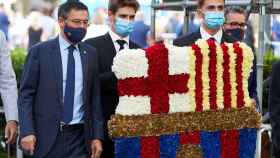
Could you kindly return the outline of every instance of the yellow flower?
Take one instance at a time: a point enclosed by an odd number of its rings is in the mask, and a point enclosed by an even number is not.
[[[252,102],[250,96],[249,98],[248,83],[248,79],[252,70],[253,63],[254,57],[253,53],[251,48],[244,43],[240,43],[240,48],[242,48],[243,52],[243,65],[242,69],[243,81],[243,87],[242,87],[244,92],[244,96],[245,106],[248,107],[252,106]]]
[[[209,58],[209,52],[210,54],[209,47],[207,41],[201,39],[196,41],[196,43],[201,50],[202,56],[202,98],[203,110],[210,110],[210,100],[209,96],[210,92],[209,63],[210,59]],[[244,94],[245,106],[251,106],[251,100],[249,96],[248,87],[248,80],[250,73],[254,57],[252,51],[248,46],[243,43],[240,43],[240,48],[244,51],[243,56],[242,70],[243,80],[243,87]],[[228,48],[229,60],[229,67],[231,90],[231,105],[232,109],[237,108],[237,99],[236,66],[236,60],[237,56],[234,51],[233,44],[229,43],[225,43]],[[194,51],[191,47],[187,47],[187,51],[189,54],[189,64],[188,64],[190,71],[190,78],[188,84],[189,92],[188,99],[190,104],[187,111],[195,111],[196,106],[195,93],[196,87],[195,83],[196,70],[195,72],[196,62],[196,57]],[[224,95],[223,97],[224,88],[223,90],[224,85],[223,74],[224,70],[223,65],[223,51],[220,45],[216,44],[217,48],[217,57],[216,55],[217,63],[216,67],[217,73],[217,105],[218,109],[224,109]]]
[[[236,74],[236,54],[234,52],[233,44],[229,43],[226,44],[228,48],[228,53],[230,57],[230,65],[229,63],[230,71],[229,69],[230,75],[231,91],[231,107],[233,108],[237,108],[237,91]]]
[[[189,95],[187,95],[190,97],[186,99],[188,99],[190,104],[189,105],[187,111],[192,112],[194,112],[196,107],[195,96],[195,74],[196,76],[195,68],[195,64],[196,58],[194,52],[194,51],[191,47],[187,47],[187,50],[186,50],[189,56],[189,69],[190,73],[189,74],[190,76],[188,84],[189,92],[188,91]]]
[[[203,94],[203,98],[202,96],[203,101],[202,102],[203,106],[203,110],[210,110],[210,101],[209,103],[210,97],[209,99],[210,91],[210,87],[209,82],[210,84],[209,71],[209,46],[206,40],[200,40],[198,43],[198,45],[201,49],[202,57],[203,55],[202,66],[202,78]]]
[[[223,89],[224,85],[223,78],[223,65],[222,65],[224,61],[223,58],[223,53],[222,49],[220,45],[217,45],[217,105],[218,109],[222,109],[224,108],[224,104],[223,100],[224,102]]]

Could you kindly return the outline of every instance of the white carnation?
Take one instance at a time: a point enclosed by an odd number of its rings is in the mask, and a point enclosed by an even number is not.
[[[151,110],[150,97],[146,96],[121,96],[119,100],[119,103],[116,110],[116,114],[125,115],[136,115],[151,114]]]
[[[125,49],[121,51],[117,53],[117,54],[113,61],[112,71],[113,71],[118,79],[123,79],[133,77],[147,77],[148,75],[148,59],[146,58],[145,51],[141,49]]]
[[[190,112],[195,110],[194,108],[196,107],[188,107],[192,105],[190,102],[191,101],[190,98],[189,93],[184,93],[182,94],[176,93],[174,94],[169,94],[169,103],[170,107],[169,109],[169,113],[184,112]]]
[[[169,71],[169,75],[171,75],[184,74],[189,73],[189,57],[187,53],[187,47],[178,47],[171,45],[167,45],[166,43],[166,47],[168,50]]]

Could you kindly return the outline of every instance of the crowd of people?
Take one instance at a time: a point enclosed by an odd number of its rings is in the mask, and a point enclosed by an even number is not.
[[[7,12],[7,8],[1,2],[0,9],[0,29],[4,32],[7,39],[8,39],[8,43],[11,48],[19,47],[28,48],[35,44],[55,37],[59,31],[59,27],[56,22],[57,18],[57,7],[53,6],[49,4],[40,8],[33,8],[27,15],[23,16],[21,12],[15,10]],[[184,18],[182,13],[176,11],[173,13],[164,14],[160,15],[156,21],[156,37],[151,36],[151,28],[148,24],[147,14],[142,12],[146,10],[139,10],[136,15],[133,31],[130,35],[131,40],[142,46],[146,47],[152,45],[156,41],[164,39],[171,38],[170,41],[177,37],[183,36],[184,24]],[[89,20],[89,24],[88,31],[84,39],[86,39],[103,35],[109,30],[108,23],[108,16],[107,9],[101,6],[94,9],[93,13]],[[190,20],[188,24],[188,28],[187,33],[191,33],[195,31],[199,28],[201,22],[199,16],[193,11],[190,15]],[[248,44],[253,46],[255,43],[254,39],[255,37],[252,27],[250,23],[246,23],[246,27],[245,40]],[[272,28],[277,28],[277,23],[275,19]],[[276,36],[273,36],[275,40],[276,42],[277,40]],[[276,45],[274,50],[277,50]]]
[[[19,127],[19,145],[26,155],[32,155],[36,158],[100,158],[114,158],[114,143],[108,135],[107,123],[114,111],[118,103],[117,80],[111,69],[114,56],[124,48],[145,48],[158,42],[156,38],[151,36],[150,27],[144,21],[144,16],[138,11],[140,6],[138,0],[110,0],[108,10],[101,8],[96,9],[92,21],[89,17],[88,7],[79,1],[69,1],[60,5],[57,11],[57,24],[51,16],[51,10],[33,11],[28,15],[28,25],[15,25],[21,27],[26,26],[26,31],[24,36],[15,35],[22,32],[7,29],[10,23],[6,15],[1,10],[2,6],[0,5],[0,54],[0,91],[4,106],[7,122],[5,134],[8,144],[13,144],[17,138],[18,125]],[[188,35],[182,33],[183,25],[178,22],[178,17],[174,16],[169,23],[168,30],[177,34],[173,44],[177,46],[189,46],[199,39],[214,39],[217,43],[243,41],[250,35],[250,28],[247,22],[247,15],[243,8],[237,7],[225,8],[225,0],[198,0],[197,14],[192,14]],[[279,62],[274,67],[272,75],[272,85],[270,99],[271,119],[273,131],[273,143],[275,158],[280,156],[279,116],[280,102],[279,81]],[[14,46],[22,45],[28,48],[28,52],[18,93],[15,74],[12,68],[10,56],[8,50],[8,42]],[[249,85],[248,89],[250,97],[255,100],[255,105],[258,106],[256,72],[256,60],[248,81]],[[254,51],[253,38],[248,43]],[[23,20],[16,21],[24,24]]]

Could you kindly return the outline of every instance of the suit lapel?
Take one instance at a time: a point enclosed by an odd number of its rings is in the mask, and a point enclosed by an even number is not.
[[[104,35],[104,47],[107,48],[108,52],[112,52],[112,59],[116,54],[116,52],[114,44],[112,39],[109,33],[108,33]]]
[[[85,90],[87,86],[87,80],[88,74],[87,76],[88,72],[87,74],[88,70],[88,59],[87,61],[88,57],[87,58],[88,54],[86,50],[83,46],[83,44],[80,44],[78,45],[80,54],[82,67],[83,75],[83,93],[84,99],[85,101],[86,92]]]
[[[200,30],[200,29],[194,34],[195,36],[195,38],[199,39],[203,38],[202,37]]]
[[[59,39],[58,37],[54,39],[52,47],[53,47],[51,55],[52,69],[55,71],[53,71],[55,74],[55,81],[57,86],[57,90],[59,95],[59,97],[62,101],[63,95],[63,82],[62,65],[61,55],[59,43]]]
[[[106,64],[111,66],[113,61],[113,59],[116,55],[116,53],[117,53],[112,39],[109,33],[108,33],[104,35],[102,47],[101,49],[103,50],[100,52],[105,53],[101,55],[105,58],[101,58],[105,61],[102,62],[108,63]]]
[[[202,36],[200,32],[200,29],[197,30],[199,31],[194,32],[190,38],[191,39],[187,39],[188,43],[187,41],[186,45],[189,46],[195,43],[197,40],[202,38]]]

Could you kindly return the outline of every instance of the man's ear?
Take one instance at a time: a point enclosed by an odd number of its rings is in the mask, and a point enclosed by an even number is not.
[[[198,8],[197,11],[198,18],[202,19],[201,18],[203,19],[204,15],[204,14],[201,9],[202,8]]]
[[[110,10],[108,10],[108,18],[110,18],[114,16],[115,14]]]
[[[65,19],[61,17],[58,18],[58,23],[60,27],[63,27],[65,24]]]
[[[114,24],[115,20],[116,14],[109,10],[108,11],[108,16],[109,24],[112,25]]]

